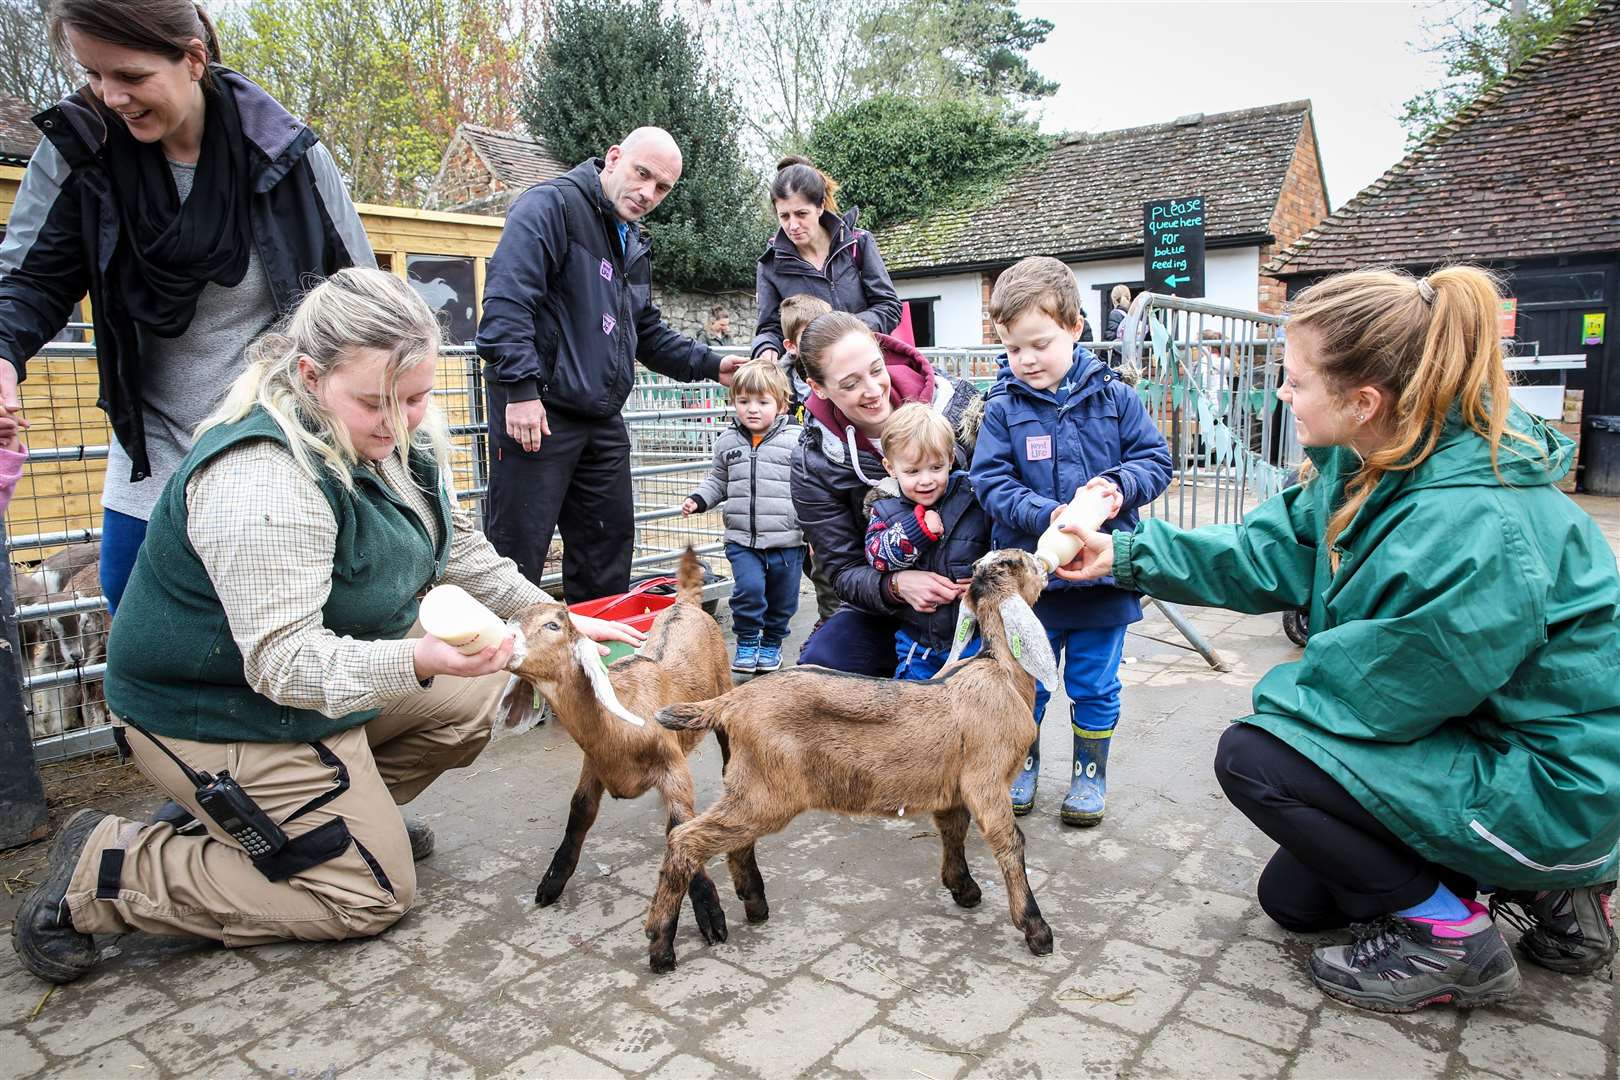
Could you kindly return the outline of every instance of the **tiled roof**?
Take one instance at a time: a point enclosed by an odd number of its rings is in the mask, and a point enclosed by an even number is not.
[[[31,107],[24,99],[7,95],[0,95],[0,164],[21,164],[26,162],[37,146],[41,137],[39,129],[31,122],[31,117],[38,111]]]
[[[489,166],[495,180],[512,188],[522,189],[563,174],[568,171],[569,166],[559,163],[548,155],[541,143],[521,133],[502,131],[470,123],[460,125],[458,130]]]
[[[1620,249],[1620,0],[1608,0],[1463,111],[1370,186],[1279,255],[1269,267],[1283,275],[1314,274],[1383,263],[1426,264],[1460,260],[1489,261]]]
[[[886,263],[894,272],[919,272],[1011,261],[1036,253],[1064,257],[1141,247],[1143,203],[1186,194],[1206,197],[1206,239],[1266,234],[1311,106],[1306,100],[1219,114],[1196,114],[1168,123],[1101,133],[1066,136],[1042,158],[1027,165],[985,197],[963,207],[942,210],[880,230],[877,237]]]

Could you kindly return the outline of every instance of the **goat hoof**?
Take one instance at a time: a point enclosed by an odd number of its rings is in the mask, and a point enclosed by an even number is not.
[[[980,887],[973,881],[969,880],[966,884],[958,888],[951,888],[951,894],[956,905],[965,909],[970,909],[978,906],[982,898]]]
[[[747,920],[750,924],[764,923],[769,917],[769,906],[763,899],[756,902],[745,901],[745,912]]]
[[[662,974],[674,971],[676,967],[676,958],[673,948],[662,952],[654,951],[649,956],[649,967],[652,972]]]
[[[555,879],[548,875],[538,886],[535,897],[536,904],[541,907],[547,907],[553,905],[559,898],[567,882]]]
[[[1049,926],[1043,921],[1026,932],[1026,942],[1031,954],[1038,956],[1043,956],[1051,954],[1053,950],[1053,936]]]
[[[727,942],[728,930],[724,911],[717,902],[712,904],[694,905],[695,919],[707,945]]]

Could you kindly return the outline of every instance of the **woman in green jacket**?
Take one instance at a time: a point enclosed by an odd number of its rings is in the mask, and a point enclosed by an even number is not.
[[[1503,915],[1524,930],[1519,947],[1529,961],[1565,973],[1596,972],[1616,951],[1610,915],[1620,837],[1620,585],[1614,557],[1593,521],[1552,485],[1571,465],[1570,442],[1511,405],[1496,331],[1499,294],[1490,275],[1473,267],[1450,267],[1422,279],[1384,269],[1343,274],[1308,289],[1291,304],[1282,388],[1315,474],[1257,508],[1241,523],[1183,531],[1151,519],[1132,533],[1086,535],[1082,554],[1059,574],[1083,580],[1112,574],[1120,584],[1168,600],[1258,613],[1310,606],[1311,638],[1301,659],[1271,670],[1254,689],[1254,712],[1223,733],[1214,768],[1229,799],[1280,846],[1258,881],[1260,905],[1281,925],[1303,933],[1351,926],[1350,944],[1314,950],[1310,975],[1330,997],[1379,1011],[1411,1011],[1429,1004],[1477,1005],[1504,999],[1519,986],[1518,968],[1492,915]],[[1475,902],[1476,891],[1493,891],[1490,912]]]

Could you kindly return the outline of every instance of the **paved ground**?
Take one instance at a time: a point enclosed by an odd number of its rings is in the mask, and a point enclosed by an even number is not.
[[[332,946],[291,945],[234,952],[134,937],[110,942],[95,974],[50,996],[0,948],[0,1077],[162,1077],[729,1076],[847,1075],[918,1078],[1120,1075],[1344,1077],[1616,1077],[1620,1028],[1613,972],[1572,980],[1524,965],[1525,989],[1512,1005],[1469,1013],[1433,1010],[1403,1018],[1361,1013],[1324,1000],[1303,967],[1313,940],[1274,928],[1253,903],[1254,880],[1272,846],[1221,799],[1208,766],[1227,719],[1246,712],[1249,689],[1263,671],[1296,655],[1273,618],[1204,611],[1195,618],[1233,667],[1214,673],[1156,615],[1139,624],[1127,647],[1125,714],[1114,756],[1108,821],[1090,832],[1062,828],[1055,815],[1070,760],[1066,726],[1048,725],[1038,811],[1024,821],[1031,879],[1057,940],[1053,956],[1032,958],[1008,920],[1004,892],[982,840],[970,839],[967,854],[985,894],[978,910],[957,910],[937,880],[938,845],[928,819],[858,820],[808,814],[758,849],[773,912],[768,923],[752,928],[723,884],[731,940],[708,948],[684,913],[677,973],[648,974],[640,925],[662,851],[662,829],[654,798],[605,805],[568,893],[550,910],[533,907],[533,888],[559,838],[577,768],[577,749],[552,726],[496,743],[473,768],[447,777],[413,806],[438,830],[440,852],[421,866],[418,906],[382,939]],[[708,743],[694,761],[704,804],[717,792],[718,752]],[[1620,546],[1620,502],[1585,501]]]

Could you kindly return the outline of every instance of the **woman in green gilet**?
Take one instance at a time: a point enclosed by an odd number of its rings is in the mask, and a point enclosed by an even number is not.
[[[504,619],[544,598],[453,504],[446,423],[431,401],[441,331],[431,310],[404,280],[376,270],[348,268],[312,290],[279,332],[267,335],[159,499],[110,639],[106,688],[120,743],[154,782],[207,827],[201,836],[85,810],[68,820],[52,849],[50,875],[18,915],[13,940],[26,967],[46,980],[69,982],[94,964],[93,933],[193,934],[236,946],[292,939],[337,939],[378,934],[410,909],[416,884],[413,862],[431,851],[431,833],[403,821],[399,810],[444,771],[469,764],[489,740],[513,639],[470,656],[414,629],[420,594],[437,583],[457,584]],[[290,839],[281,854],[256,861],[196,799],[197,786],[189,771],[230,775]],[[638,644],[640,634],[616,624],[575,618],[583,634]]]

